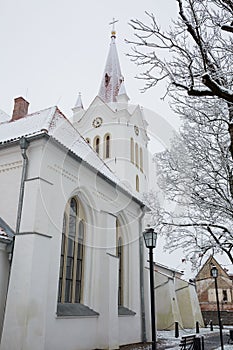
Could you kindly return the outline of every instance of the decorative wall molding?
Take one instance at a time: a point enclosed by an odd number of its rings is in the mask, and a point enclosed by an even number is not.
[[[22,162],[21,160],[19,161],[13,162],[2,164],[0,166],[0,173],[6,172],[17,169],[22,168]]]
[[[111,202],[111,205],[116,208],[118,208],[119,205],[117,205],[113,202],[112,197],[105,195],[107,194],[102,192],[95,190],[97,191],[93,191],[92,193],[99,198],[101,198],[106,201],[109,202]]]
[[[75,175],[56,164],[52,165],[48,165],[48,169],[49,168],[62,176],[66,178],[75,183],[79,180],[79,177]]]

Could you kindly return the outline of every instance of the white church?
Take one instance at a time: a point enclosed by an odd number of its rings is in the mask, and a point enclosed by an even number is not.
[[[0,208],[0,350],[65,350],[118,349],[122,345],[150,340],[149,288],[148,284],[147,255],[141,235],[145,226],[144,217],[148,209],[141,198],[148,188],[148,150],[147,124],[140,106],[129,106],[115,43],[116,33],[112,30],[110,48],[99,92],[87,110],[84,110],[80,95],[73,110],[72,123],[56,106],[30,114],[28,110],[29,104],[23,97],[16,97],[12,117],[0,112],[0,190],[1,195]]]

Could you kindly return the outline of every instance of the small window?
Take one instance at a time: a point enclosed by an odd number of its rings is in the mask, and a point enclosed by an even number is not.
[[[75,297],[75,301],[76,303],[80,303],[81,297],[81,287],[82,283],[83,259],[83,250],[84,244],[83,246],[84,234],[84,223],[82,219],[79,223],[79,232],[77,246],[77,257],[76,276],[76,280]]]
[[[119,259],[119,272],[118,270],[119,278],[118,297],[118,305],[123,305],[123,246],[122,239],[120,236],[118,239],[117,255]]]
[[[228,301],[227,290],[223,290],[222,293],[223,291],[223,302],[227,302]]]
[[[90,143],[90,138],[86,138],[86,141],[89,145]]]
[[[139,144],[135,143],[135,162],[137,167],[139,167],[139,158],[138,145]]]
[[[106,158],[110,158],[110,135],[108,134],[107,133],[104,137],[104,157]]]
[[[142,173],[143,171],[143,151],[141,147],[140,148],[140,169]]]
[[[95,137],[94,141],[94,145],[93,145],[95,150],[99,155],[100,153],[100,137],[98,136],[96,137]]]
[[[116,240],[117,244],[116,249],[116,255],[118,256],[119,260],[118,280],[118,304],[119,306],[123,306],[123,299],[124,289],[123,280],[124,275],[123,252],[123,243],[121,229],[119,220],[117,218],[116,223]]]
[[[130,140],[130,157],[131,163],[134,163],[134,141],[132,137]]]
[[[139,192],[139,178],[137,174],[136,177],[136,191]]]

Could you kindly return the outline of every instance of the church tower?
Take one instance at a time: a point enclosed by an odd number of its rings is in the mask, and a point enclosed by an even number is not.
[[[132,191],[136,191],[142,193],[148,190],[148,151],[147,146],[148,142],[148,138],[146,130],[147,123],[144,117],[143,109],[138,105],[130,105],[128,96],[125,88],[123,74],[122,76],[116,45],[116,32],[113,26],[111,34],[111,39],[110,46],[102,78],[98,94],[86,111],[84,110],[80,94],[73,110],[73,121],[74,125],[90,145],[99,155],[109,167]]]

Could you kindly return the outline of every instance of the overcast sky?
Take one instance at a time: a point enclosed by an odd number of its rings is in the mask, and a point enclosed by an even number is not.
[[[1,44],[0,77],[0,108],[9,114],[13,111],[13,98],[23,95],[30,103],[30,112],[57,104],[67,116],[71,115],[70,108],[74,105],[79,91],[81,91],[85,108],[93,100],[98,91],[110,42],[111,27],[109,23],[114,17],[120,21],[116,24],[117,36],[117,46],[126,87],[131,103],[136,104],[138,103],[161,114],[165,113],[169,114],[166,102],[161,102],[160,97],[164,92],[159,88],[142,95],[139,90],[144,84],[134,78],[138,72],[138,67],[131,62],[125,54],[130,51],[130,46],[123,41],[127,38],[133,38],[133,32],[128,23],[130,19],[135,18],[144,19],[146,11],[155,13],[162,23],[166,23],[171,16],[175,14],[176,0],[157,1],[151,0],[144,1],[120,0],[113,2],[105,0],[96,1],[90,0],[0,0],[0,40]]]

